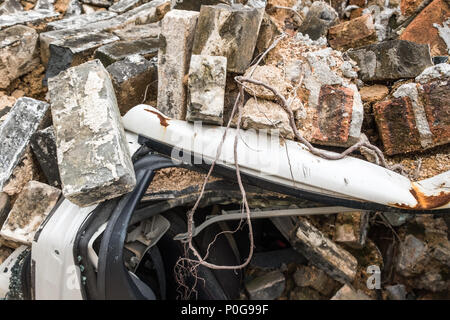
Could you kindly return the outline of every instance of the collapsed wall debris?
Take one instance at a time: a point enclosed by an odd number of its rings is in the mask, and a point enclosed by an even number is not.
[[[447,0],[393,2],[384,4],[357,0],[331,2],[283,0],[183,0],[72,0],[63,7],[51,0],[39,0],[33,8],[14,0],[6,0],[0,6],[0,224],[0,263],[22,244],[30,246],[36,232],[61,195],[81,207],[92,206],[130,193],[137,186],[133,163],[150,145],[133,155],[138,143],[125,134],[121,117],[138,105],[158,119],[147,132],[156,132],[160,143],[186,134],[193,122],[201,121],[210,131],[197,131],[192,141],[214,140],[211,132],[219,126],[237,127],[248,132],[237,133],[237,144],[246,144],[247,133],[271,134],[286,153],[294,191],[298,176],[321,178],[322,172],[310,172],[303,158],[287,153],[293,145],[315,155],[324,168],[329,161],[312,152],[319,147],[339,152],[364,141],[353,156],[390,169],[401,163],[405,178],[389,170],[379,171],[401,184],[405,195],[416,207],[398,203],[385,204],[395,212],[365,211],[374,199],[355,199],[364,204],[351,211],[335,211],[319,218],[311,217],[289,218],[289,223],[279,223],[284,218],[270,217],[280,235],[274,247],[296,253],[296,259],[275,253],[270,257],[278,261],[251,262],[247,266],[240,296],[246,299],[375,299],[377,294],[367,286],[368,267],[375,265],[383,271],[382,299],[432,298],[450,292],[448,276],[450,248],[445,220],[438,216],[423,218],[396,209],[421,210],[448,208],[448,186],[450,129],[449,4]],[[258,217],[262,208],[289,210],[298,205],[297,200],[280,198],[275,201],[261,192],[262,199],[249,199],[251,213]],[[158,176],[171,180],[176,174],[192,181],[196,190],[201,190],[201,179],[194,179],[184,171],[174,169]],[[341,190],[333,190],[333,198],[341,202],[350,201],[346,188],[355,183],[345,178]],[[33,76],[45,69],[44,88],[38,93],[33,84],[42,81]],[[172,197],[172,204],[179,200],[179,193],[163,190],[157,197]],[[327,188],[324,177],[321,186],[309,185],[308,190],[320,194]],[[216,219],[221,206],[233,203],[228,199],[214,205],[213,214]],[[168,182],[163,179],[148,190],[147,196]],[[243,174],[243,187],[253,181]],[[305,200],[313,212],[317,205]],[[237,147],[239,158],[247,156]],[[338,154],[322,150],[321,155]],[[431,180],[411,182],[439,175]],[[171,131],[172,127],[181,128],[179,133]]]

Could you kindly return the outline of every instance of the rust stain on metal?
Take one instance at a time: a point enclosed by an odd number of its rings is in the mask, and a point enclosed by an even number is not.
[[[146,111],[154,114],[157,115],[160,121],[161,126],[167,127],[169,125],[168,120],[170,120],[170,118],[166,118],[159,113],[148,109],[143,109]]]
[[[437,208],[445,205],[450,202],[450,193],[442,191],[437,195],[428,196],[419,190],[417,186],[413,185],[412,189],[410,189],[410,192],[417,201],[417,205],[413,207],[404,204],[400,204],[396,203],[395,206],[406,209],[420,209],[427,210]]]

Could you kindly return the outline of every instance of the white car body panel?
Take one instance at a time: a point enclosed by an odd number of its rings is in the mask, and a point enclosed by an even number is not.
[[[397,173],[372,163],[349,156],[339,160],[327,160],[311,154],[304,145],[292,140],[286,140],[285,144],[277,142],[272,144],[256,143],[260,139],[255,132],[242,130],[238,145],[238,160],[241,171],[250,174],[262,177],[266,177],[275,182],[288,186],[343,198],[367,201],[390,206],[411,209],[421,209],[425,210],[450,208],[448,187],[450,172],[446,172],[427,181],[412,182],[407,178]],[[211,162],[215,157],[218,146],[222,138],[225,127],[203,125],[197,126],[185,121],[170,119],[151,106],[145,105],[138,105],[130,110],[123,118],[123,123],[126,130],[193,154],[202,156],[204,160]],[[218,163],[234,168],[234,140],[237,129],[230,128],[224,143]],[[435,196],[431,202],[428,196]],[[412,190],[417,191],[415,196]]]

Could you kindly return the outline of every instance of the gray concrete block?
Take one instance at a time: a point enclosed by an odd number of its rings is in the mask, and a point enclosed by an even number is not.
[[[39,23],[47,19],[53,18],[59,16],[59,13],[52,10],[48,10],[40,9],[41,10],[20,11],[15,13],[3,15],[0,16],[0,29],[8,27],[19,24],[34,23]]]
[[[34,236],[40,225],[45,219],[57,202],[61,193],[62,192],[58,189],[37,181],[30,181],[19,195],[0,231],[0,235],[7,240],[17,242],[23,244],[30,245],[33,240]]]
[[[112,32],[122,40],[126,41],[139,40],[150,38],[158,38],[161,30],[161,26],[160,22],[153,23],[142,25],[132,25],[123,29],[119,29]]]
[[[207,56],[191,55],[190,68],[188,78],[188,100],[186,121],[201,121],[205,123],[223,125],[224,100],[226,79],[226,74],[227,58],[218,56]]]
[[[106,32],[90,32],[88,33],[79,33],[65,39],[53,41],[50,45],[50,56],[44,80],[44,85],[47,84],[48,79],[58,75],[60,72],[65,70],[72,66],[76,66],[89,60],[96,49],[101,46],[119,40],[119,38]]]
[[[172,10],[166,15],[162,21],[160,38],[161,42],[158,57],[158,109],[164,114],[172,118],[184,120],[186,115],[186,105],[187,91],[185,78],[188,72],[193,42],[199,13],[194,11],[176,10]]]
[[[202,55],[223,56],[227,58],[227,72],[244,73],[248,67],[252,60],[262,19],[265,10],[252,8],[240,5],[226,6],[228,5],[217,5],[215,6],[202,6],[198,20],[198,24],[193,47],[193,54]]]
[[[146,60],[144,57],[137,55],[132,55],[120,61],[113,63],[106,68],[110,75],[115,91],[119,108],[122,115],[124,114],[133,107],[143,102],[147,92],[146,98],[156,98],[155,94],[150,93],[156,91],[157,83],[157,65],[155,59],[151,61]]]
[[[47,30],[75,29],[77,28],[86,26],[88,24],[104,20],[110,19],[116,16],[117,13],[106,11],[97,11],[97,12],[86,14],[76,15],[72,17],[52,22],[47,25]]]
[[[39,65],[38,44],[38,34],[33,28],[17,25],[0,31],[0,88],[4,89],[8,87],[12,81],[25,74],[31,71]]]
[[[44,123],[49,107],[47,103],[30,98],[23,97],[18,99],[4,121],[0,126],[0,192],[5,183],[10,178],[11,174],[23,155],[33,133],[39,129],[40,125]]]
[[[95,52],[95,58],[99,59],[103,64],[106,67],[115,62],[122,60],[128,56],[137,54],[149,59],[156,56],[158,52],[159,44],[159,40],[154,38],[137,40],[127,41],[120,41],[112,43],[99,47]]]
[[[78,66],[70,68],[49,80],[49,92],[52,109],[53,123],[56,135],[58,164],[62,183],[64,196],[74,203],[80,206],[87,206],[128,193],[135,187],[136,179],[112,83],[108,73],[99,60],[93,60]]]
[[[348,55],[357,62],[360,69],[359,76],[364,81],[380,81],[395,80],[405,78],[413,78],[417,76],[428,67],[433,66],[430,54],[429,46],[425,44],[419,44],[403,40],[391,40],[347,51]]]

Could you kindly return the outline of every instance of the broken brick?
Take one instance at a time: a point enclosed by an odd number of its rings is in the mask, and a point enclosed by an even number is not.
[[[377,37],[371,14],[365,14],[365,15],[337,25],[330,28],[328,32],[328,40],[331,47],[337,50],[346,50],[350,48],[355,48],[377,42]]]
[[[341,144],[347,143],[349,136],[350,126],[352,119],[354,91],[349,88],[326,85],[323,85],[320,90],[319,99],[319,103],[315,111],[314,124],[312,138],[314,141],[326,143]]]
[[[411,100],[407,97],[401,97],[392,99],[375,104],[373,108],[376,122],[384,147],[384,151],[389,155],[414,151],[421,148],[419,132],[416,127],[414,114]]]
[[[435,0],[431,3],[417,15],[414,19],[405,29],[398,39],[411,41],[417,43],[429,45],[432,56],[444,56],[450,53],[448,34],[444,29],[448,29],[445,24],[450,18],[450,4],[444,0]],[[443,31],[439,31],[441,27]]]

